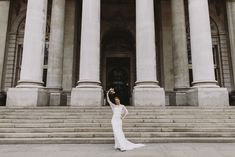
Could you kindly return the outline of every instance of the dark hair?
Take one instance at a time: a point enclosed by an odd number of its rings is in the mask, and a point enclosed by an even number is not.
[[[114,100],[117,99],[121,100],[120,99],[120,98],[116,96],[115,98],[114,96]]]
[[[117,99],[120,101],[120,98],[116,96],[115,98],[114,96],[114,100]],[[119,105],[117,104],[115,103],[115,105]]]

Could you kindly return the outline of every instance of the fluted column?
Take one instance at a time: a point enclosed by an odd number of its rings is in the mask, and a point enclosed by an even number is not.
[[[100,82],[100,12],[101,0],[83,0],[82,17],[82,23],[81,40],[80,63],[80,72],[79,77],[78,86],[72,90],[71,101],[71,106],[82,105],[97,105],[99,106],[103,104],[103,93],[102,88]]]
[[[47,94],[43,87],[42,77],[43,73],[44,50],[45,40],[46,25],[47,11],[47,0],[28,0],[27,9],[25,29],[24,44],[23,54],[22,61],[22,67],[21,71],[20,80],[17,86],[19,89],[15,88],[8,90],[7,105],[12,106],[31,106],[44,105],[48,104],[46,96]]]
[[[192,105],[209,106],[221,106],[228,105],[228,91],[224,88],[219,88],[215,79],[214,66],[213,59],[212,44],[210,24],[209,10],[208,5],[208,0],[189,0],[189,12],[190,30],[191,48],[192,56],[193,78],[193,90],[189,94],[190,98],[188,103]]]
[[[135,106],[152,105],[165,105],[165,97],[164,90],[159,87],[157,79],[156,57],[155,34],[154,8],[154,4],[153,0],[136,0],[136,58],[137,78],[136,85],[133,92],[133,101]]]
[[[171,0],[172,21],[172,47],[173,53],[174,73],[174,80],[175,84],[174,88],[175,92],[174,98],[174,105],[184,105],[187,103],[186,100],[186,92],[189,88],[189,77],[188,60],[187,47],[186,32],[185,11],[184,4],[184,0]]]
[[[49,88],[50,92],[50,105],[61,105],[62,101],[61,89],[62,89],[63,68],[63,62],[64,42],[64,30],[65,10],[65,0],[53,0],[52,3],[51,23],[50,32],[49,54],[48,62],[47,83],[47,88]]]

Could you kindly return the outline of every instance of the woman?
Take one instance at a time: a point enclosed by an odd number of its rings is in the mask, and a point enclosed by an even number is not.
[[[145,146],[144,144],[136,144],[132,143],[126,139],[122,129],[122,121],[126,116],[128,113],[128,111],[125,106],[120,103],[120,99],[117,97],[115,97],[115,104],[110,101],[109,94],[114,94],[114,89],[111,88],[107,93],[107,100],[111,107],[113,112],[112,122],[112,126],[114,135],[115,143],[115,149],[118,149],[122,151],[131,150],[135,148],[137,148]]]

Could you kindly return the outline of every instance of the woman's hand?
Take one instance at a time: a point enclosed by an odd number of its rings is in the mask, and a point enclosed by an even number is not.
[[[108,92],[109,94],[112,88],[111,88],[106,92],[108,95]]]

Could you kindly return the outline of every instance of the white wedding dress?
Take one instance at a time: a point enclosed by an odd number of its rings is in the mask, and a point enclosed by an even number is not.
[[[131,142],[126,139],[124,134],[123,132],[122,125],[122,121],[128,113],[128,111],[125,106],[120,104],[121,105],[116,105],[111,102],[107,93],[107,98],[108,102],[110,105],[112,109],[113,113],[112,119],[111,121],[114,135],[115,145],[115,149],[119,149],[123,151],[126,150],[132,150],[132,149],[141,147],[146,146],[143,144],[135,144]],[[123,117],[121,116],[124,115]]]

